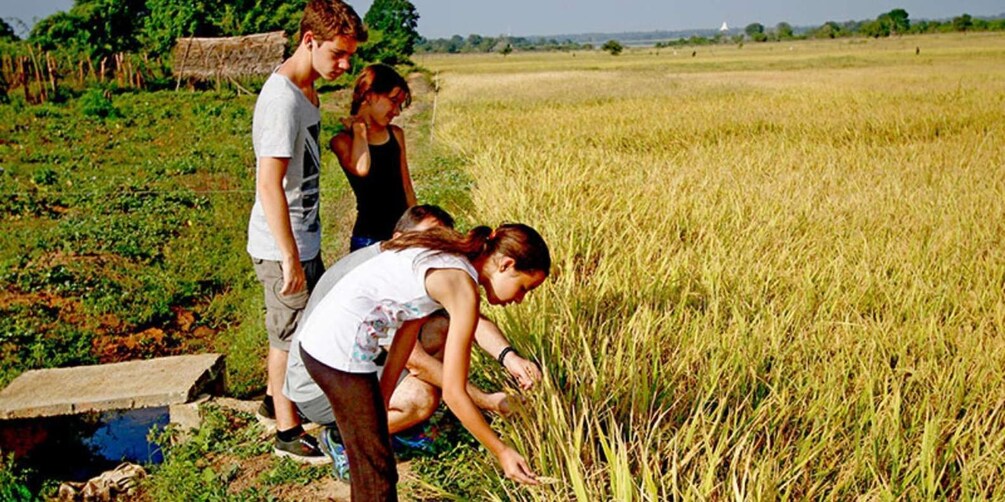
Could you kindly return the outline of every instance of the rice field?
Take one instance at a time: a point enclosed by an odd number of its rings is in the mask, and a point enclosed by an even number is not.
[[[528,489],[504,482],[505,496],[514,500],[935,499],[1005,498],[1005,96],[1005,35],[967,35],[755,44],[692,49],[634,49],[616,57],[601,52],[419,57],[419,63],[435,72],[439,89],[433,131],[436,146],[459,154],[475,184],[471,222],[529,222],[548,239],[556,265],[551,278],[521,306],[492,311],[522,353],[540,359],[547,377],[515,419],[494,423],[551,483]],[[469,476],[497,477],[487,454],[463,457]]]

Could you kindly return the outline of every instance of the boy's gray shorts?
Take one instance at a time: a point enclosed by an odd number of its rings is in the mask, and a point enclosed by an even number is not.
[[[295,404],[301,414],[313,423],[326,426],[330,426],[335,424],[335,419],[331,405],[326,395],[322,394],[320,396],[305,402],[296,402]],[[399,376],[398,385],[409,375],[409,370],[403,370]],[[384,367],[378,366],[377,378],[379,379],[382,374]]]
[[[259,280],[263,284],[266,313],[266,327],[270,346],[284,351],[289,351],[290,341],[296,329],[308,301],[309,295],[325,270],[320,254],[309,261],[302,262],[306,280],[307,287],[299,292],[291,295],[283,295],[279,293],[283,286],[283,275],[281,262],[253,258],[254,269]]]
[[[322,395],[309,401],[303,402],[295,402],[296,406],[302,415],[313,423],[325,426],[330,426],[335,424],[335,419],[331,405],[326,396]]]

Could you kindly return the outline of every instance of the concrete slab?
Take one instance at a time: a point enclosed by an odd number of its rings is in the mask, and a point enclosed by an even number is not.
[[[208,394],[202,394],[195,399],[186,403],[171,404],[168,408],[169,412],[169,423],[177,426],[179,434],[177,439],[182,442],[188,440],[192,430],[197,429],[201,426],[203,417],[199,406],[206,403],[213,399]]]
[[[220,394],[224,391],[224,357],[220,353],[176,356],[100,365],[34,370],[23,373],[0,392],[0,419],[34,418],[76,414],[85,412],[157,407],[188,402],[203,393]]]

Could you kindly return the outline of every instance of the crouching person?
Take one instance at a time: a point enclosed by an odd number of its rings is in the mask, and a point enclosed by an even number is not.
[[[432,441],[428,430],[418,426],[430,418],[440,404],[443,381],[443,358],[449,324],[449,318],[441,312],[433,315],[424,323],[391,397],[387,413],[387,421],[392,445],[399,450],[428,450]],[[299,330],[292,339],[284,392],[296,405],[302,415],[313,422],[326,426],[321,437],[322,448],[333,457],[335,474],[344,478],[348,468],[331,405],[321,388],[312,380],[300,356]],[[480,316],[474,334],[476,343],[492,357],[500,362],[523,389],[529,389],[540,380],[541,374],[536,364],[522,357],[513,349],[497,325]],[[313,292],[304,313],[304,323],[310,318],[314,309],[344,275],[380,253],[381,242],[358,250],[345,257],[326,271]],[[435,227],[453,227],[453,218],[437,206],[421,205],[412,207],[399,219],[393,234],[398,236],[405,232],[419,232]],[[509,411],[509,402],[504,392],[487,393],[468,382],[467,391],[475,405],[484,410],[506,415]],[[382,374],[385,351],[377,357],[378,375]]]

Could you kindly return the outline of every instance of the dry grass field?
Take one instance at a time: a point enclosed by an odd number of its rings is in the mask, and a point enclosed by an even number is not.
[[[436,144],[465,158],[465,168],[476,182],[472,222],[524,221],[540,229],[550,243],[556,264],[552,278],[520,306],[488,313],[500,321],[522,353],[539,358],[548,376],[518,417],[498,426],[552,483],[530,489],[504,484],[507,496],[516,500],[931,499],[1005,499],[1005,35],[961,35],[757,44],[690,49],[632,49],[617,57],[599,52],[420,57],[418,62],[437,73]],[[493,474],[490,457],[475,456],[465,472]]]

